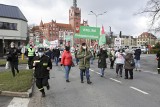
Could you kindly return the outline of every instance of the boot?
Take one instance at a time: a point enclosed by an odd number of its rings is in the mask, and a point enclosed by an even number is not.
[[[92,83],[89,78],[87,81],[87,84],[91,84]]]
[[[43,90],[42,95],[42,97],[45,97],[45,92]]]

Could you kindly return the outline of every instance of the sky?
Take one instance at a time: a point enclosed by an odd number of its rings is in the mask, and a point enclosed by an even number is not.
[[[94,15],[89,15],[91,14],[90,10],[97,14],[100,14],[106,11],[108,11],[106,13],[97,17],[97,26],[101,28],[102,26],[103,25],[106,32],[109,32],[109,26],[111,27],[114,34],[118,34],[121,30],[123,35],[130,35],[136,37],[140,35],[142,33],[148,31],[149,25],[149,20],[147,16],[148,15],[135,15],[135,13],[139,12],[145,7],[148,0],[77,0],[77,5],[81,10],[81,22],[84,20],[88,20],[89,27],[90,26],[96,27],[96,16]],[[57,23],[69,23],[69,10],[70,8],[73,4],[73,0],[1,0],[0,3],[3,4],[18,6],[27,19],[30,26],[32,24],[39,25],[41,20],[45,23],[49,22],[52,20],[56,20]]]

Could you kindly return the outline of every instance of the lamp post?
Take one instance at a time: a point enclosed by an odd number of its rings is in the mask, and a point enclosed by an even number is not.
[[[95,12],[91,11],[89,12],[93,13],[88,15],[95,15],[96,17],[96,28],[97,26],[97,17],[101,15],[105,15],[104,14],[108,12],[106,11],[102,12],[104,13],[96,14]]]

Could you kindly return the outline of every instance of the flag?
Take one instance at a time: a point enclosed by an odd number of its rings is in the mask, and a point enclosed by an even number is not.
[[[106,35],[104,34],[100,36],[99,41],[99,46],[101,46],[105,44],[106,44]]]
[[[105,33],[103,25],[102,26],[101,34],[105,34]]]

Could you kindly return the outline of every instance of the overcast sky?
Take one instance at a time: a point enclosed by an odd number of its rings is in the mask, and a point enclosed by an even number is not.
[[[79,8],[80,8],[82,12],[81,15],[81,21],[86,20],[88,20],[89,25],[92,26],[96,26],[96,17],[93,15],[89,15],[91,10],[97,14],[102,13],[107,10],[107,13],[103,15],[98,17],[98,21],[97,23],[99,27],[104,26],[105,30],[105,31],[109,32],[109,26],[111,26],[112,30],[115,34],[119,34],[119,31],[122,31],[122,34],[127,35],[137,36],[144,32],[148,30],[148,20],[146,16],[144,15],[134,15],[134,13],[136,13],[141,10],[140,9],[144,8],[148,0],[77,0],[77,4]],[[59,23],[69,23],[69,9],[73,4],[73,0],[1,0],[0,3],[10,5],[18,6],[21,10],[27,19],[28,20],[28,24],[34,24],[39,25],[39,24],[41,20],[42,19],[44,23],[49,22],[53,19],[54,20],[55,20]]]

